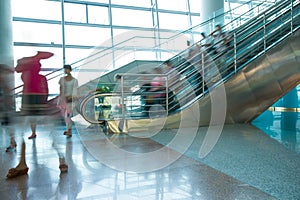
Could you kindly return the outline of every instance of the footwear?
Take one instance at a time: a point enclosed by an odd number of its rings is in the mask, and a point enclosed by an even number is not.
[[[28,137],[28,139],[32,139],[36,138],[36,135],[32,135]]]
[[[68,137],[72,137],[72,131],[70,130],[66,131],[64,131],[64,135],[66,135]]]
[[[101,124],[104,135],[105,134],[109,133],[108,132],[107,126],[107,122],[105,120],[103,124]]]
[[[10,146],[6,148],[6,152],[11,152],[16,151],[16,146]]]
[[[12,178],[27,174],[27,173],[29,169],[28,167],[24,169],[20,169],[14,168],[9,169],[7,176],[7,178]]]
[[[65,173],[68,172],[68,165],[66,164],[60,164],[59,167],[61,173]]]
[[[68,137],[72,137],[72,133],[67,131],[66,132],[65,130],[64,135]]]

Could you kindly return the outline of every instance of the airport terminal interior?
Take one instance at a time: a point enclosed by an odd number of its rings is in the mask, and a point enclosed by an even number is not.
[[[0,199],[39,199],[152,200],[296,200],[300,199],[300,107],[300,0],[175,0],[171,1],[159,0],[11,0],[0,2],[0,31],[5,37],[0,37],[1,78],[0,95],[1,106],[0,145]],[[27,113],[24,106],[24,72],[20,73],[16,67],[21,58],[30,58],[45,53],[38,60],[41,65],[40,74],[45,76],[48,84],[46,112]],[[71,73],[78,81],[78,96],[71,104],[73,109],[71,135],[66,134],[68,117],[61,109],[59,80],[66,75],[66,65],[71,66]],[[37,123],[36,136],[31,138],[33,121]],[[23,160],[27,168],[20,167]]]

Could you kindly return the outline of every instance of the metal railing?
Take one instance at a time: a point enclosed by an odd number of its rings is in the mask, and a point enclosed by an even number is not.
[[[156,60],[166,60],[186,49],[186,40],[197,41],[199,40],[200,34],[203,30],[210,31],[214,28],[216,24],[223,23],[226,16],[230,16],[231,21],[230,25],[223,27],[227,30],[231,30],[240,26],[247,22],[252,17],[254,17],[268,8],[273,4],[266,0],[255,6],[243,13],[237,14],[237,10],[241,9],[241,7],[252,4],[250,0],[243,5],[241,5],[225,13],[217,15],[205,22],[178,33],[161,30],[160,38],[152,37],[153,33],[144,31],[139,34],[142,36],[133,36],[121,41],[117,42],[114,46],[97,51],[97,50],[91,55],[75,62],[71,64],[75,72],[78,71],[83,72],[91,70],[96,73],[89,73],[90,80],[92,79],[96,79],[138,58],[139,52],[144,52],[150,57],[155,57]],[[62,76],[63,72],[60,68],[45,75],[49,83],[48,85],[57,85],[58,79]],[[22,85],[21,85],[14,88],[15,98],[17,103],[16,107],[17,111],[21,105],[21,101]],[[113,61],[110,66],[100,66],[101,61],[109,59]],[[127,58],[126,56],[120,58],[116,56],[127,54]],[[54,97],[59,94],[50,94],[49,96]],[[83,84],[88,84],[89,80],[88,81]]]
[[[214,29],[215,25],[223,22],[225,18],[229,17],[231,21],[235,21],[235,23],[230,23],[235,26],[226,27],[226,29],[230,30],[242,25],[248,20],[262,12],[275,3],[265,0],[255,6],[256,7],[251,7],[252,1],[248,1],[241,5],[227,12],[215,15],[210,19],[198,25],[192,27],[184,31],[179,32],[179,33],[167,31],[162,30],[161,32],[170,36],[157,38],[153,37],[148,37],[146,36],[154,33],[150,32],[145,34],[145,31],[141,32],[141,36],[133,36],[129,38],[115,43],[114,46],[102,49],[98,51],[97,50],[91,55],[87,57],[80,59],[74,63],[70,63],[73,67],[74,70],[78,70],[85,65],[96,60],[102,59],[109,55],[114,55],[116,51],[127,51],[130,53],[135,53],[139,51],[146,51],[153,52],[155,49],[155,55],[160,55],[163,53],[168,52],[169,59],[173,55],[179,53],[180,50],[174,48],[174,42],[177,42],[180,37],[184,36],[190,39],[196,38],[195,41],[199,41],[200,33],[204,30],[210,31]],[[61,69],[57,69],[45,75],[49,81],[56,79],[64,73]],[[22,92],[22,84],[14,88],[16,96]],[[108,69],[106,73],[119,67],[120,67],[127,63],[120,62],[118,66],[114,66]],[[242,13],[238,13],[238,10],[247,5],[250,9],[246,11]],[[145,43],[148,44],[151,41],[153,45],[145,47]],[[160,56],[160,59],[168,59],[164,56]],[[145,42],[140,43],[141,39]],[[159,38],[159,42],[155,41]]]
[[[267,10],[261,13],[238,28],[226,32],[231,41],[224,51],[215,53],[211,53],[206,49],[201,48],[192,56],[186,56],[198,45],[200,46],[202,41],[197,42],[188,49],[181,52],[167,61],[174,67],[167,72],[161,75],[155,74],[120,74],[122,78],[121,85],[122,91],[114,92],[112,95],[120,100],[116,103],[110,100],[112,94],[94,93],[83,100],[81,104],[80,111],[86,120],[92,123],[99,123],[99,121],[108,120],[140,118],[145,118],[154,116],[168,115],[186,108],[207,94],[210,90],[227,81],[228,79],[255,59],[264,54],[300,28],[300,0],[292,0],[290,1],[281,1]],[[146,103],[150,96],[155,95],[152,91],[137,93],[136,89],[141,88],[140,79],[138,79],[142,76],[149,80],[155,76],[160,76],[164,77],[163,89],[161,90],[163,99],[159,99],[160,103]],[[95,114],[98,109],[104,106],[103,102],[107,102],[105,108],[110,108],[108,116]],[[112,111],[114,107],[119,108],[118,115]],[[103,101],[95,100],[99,97],[103,98]],[[223,27],[226,31],[225,27],[232,25],[229,23]],[[216,47],[219,45],[217,41],[214,45]],[[147,106],[154,108],[148,110]],[[129,90],[124,90],[124,88],[129,88]],[[176,81],[170,81],[175,78]],[[92,115],[87,113],[93,113]],[[235,21],[230,22],[235,23]]]

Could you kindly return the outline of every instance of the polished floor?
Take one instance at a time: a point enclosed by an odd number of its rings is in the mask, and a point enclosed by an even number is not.
[[[43,119],[37,128],[38,135],[36,139],[28,140],[30,129],[28,123],[22,123],[22,118],[15,123],[8,125],[2,125],[0,131],[1,168],[0,173],[0,199],[6,200],[13,199],[66,199],[133,200],[137,199],[148,200],[224,200],[261,200],[282,199],[287,200],[300,199],[300,125],[298,113],[278,113],[268,111],[250,124],[225,125],[220,137],[211,152],[203,158],[199,158],[199,151],[203,142],[208,127],[200,127],[189,148],[183,149],[180,142],[168,145],[178,134],[178,130],[166,130],[159,133],[150,135],[146,133],[105,135],[99,126],[90,126],[78,118],[74,118],[75,124],[73,131],[73,137],[67,139],[63,134],[64,128],[63,124]],[[26,161],[29,168],[28,174],[12,179],[6,179],[8,168],[15,167],[19,160],[22,139],[26,144]],[[59,169],[58,154],[64,155],[69,166],[69,172],[61,174]],[[5,151],[10,142],[10,135],[15,135],[18,146],[16,151],[9,152]],[[188,135],[193,130],[188,128],[182,131]],[[183,142],[184,138],[178,139]]]

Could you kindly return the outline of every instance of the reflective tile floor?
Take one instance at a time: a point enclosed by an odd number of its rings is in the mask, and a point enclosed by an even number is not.
[[[1,168],[0,173],[0,199],[6,200],[13,199],[66,199],[133,200],[137,199],[148,200],[217,200],[221,199],[236,200],[300,199],[300,183],[299,128],[298,115],[294,112],[292,128],[284,125],[282,116],[274,113],[268,113],[253,122],[254,125],[248,124],[225,125],[223,130],[214,147],[205,157],[199,157],[199,152],[208,128],[204,127],[199,128],[196,135],[186,149],[182,147],[183,138],[176,138],[179,130],[166,130],[154,135],[149,136],[144,133],[128,134],[104,135],[100,127],[76,122],[73,131],[73,137],[67,139],[63,134],[64,126],[60,123],[43,120],[37,128],[38,135],[36,139],[28,140],[30,133],[29,124],[18,123],[0,127]],[[29,170],[28,174],[12,179],[6,179],[8,168],[15,167],[19,160],[21,143],[24,138],[26,145],[26,159]],[[59,170],[58,154],[64,155],[69,166],[69,172],[61,174]],[[13,133],[18,144],[16,152],[5,152]],[[185,128],[182,132],[188,135],[193,133],[194,129]],[[267,122],[264,117],[269,117],[273,116],[272,122]]]

